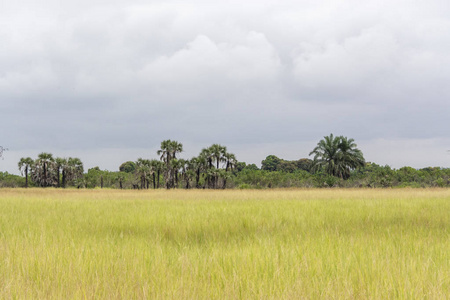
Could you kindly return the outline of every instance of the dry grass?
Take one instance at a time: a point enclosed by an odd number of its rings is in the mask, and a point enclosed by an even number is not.
[[[450,189],[341,190],[175,191],[62,190],[46,189],[1,189],[0,194],[0,299],[20,298],[59,299],[73,298],[170,299],[289,299],[446,299],[450,292]]]

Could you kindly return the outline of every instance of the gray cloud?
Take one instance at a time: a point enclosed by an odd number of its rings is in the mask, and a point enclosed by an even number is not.
[[[0,168],[16,173],[17,156],[47,151],[75,156],[84,156],[85,160],[113,170],[126,158],[135,159],[134,155],[150,157],[163,138],[177,139],[193,149],[186,152],[187,156],[195,155],[201,148],[217,142],[228,145],[243,160],[258,163],[267,155],[274,154],[293,159],[306,156],[318,140],[331,132],[356,138],[369,160],[400,166],[406,164],[419,167],[425,164],[448,166],[448,125],[450,87],[447,82],[450,77],[450,6],[447,1],[410,2],[406,1],[267,1],[249,2],[227,1],[212,4],[208,1],[48,1],[40,2],[22,0],[3,4],[0,13],[0,102],[2,125],[1,145],[11,148]],[[392,154],[391,146],[403,153],[400,157]]]

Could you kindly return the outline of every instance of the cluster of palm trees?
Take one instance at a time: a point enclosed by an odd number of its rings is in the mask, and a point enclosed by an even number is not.
[[[140,188],[149,188],[151,183],[155,189],[160,187],[160,174],[163,175],[165,186],[168,189],[180,187],[188,189],[193,188],[210,188],[215,189],[222,188],[226,188],[227,182],[237,162],[235,155],[228,152],[226,147],[218,144],[214,144],[208,148],[204,148],[198,156],[188,160],[176,157],[183,151],[183,145],[176,141],[166,140],[161,143],[160,150],[156,151],[161,160],[151,160],[140,158],[136,161],[136,165],[135,174],[138,179]]]
[[[83,165],[80,159],[71,157],[67,158],[54,158],[52,154],[48,153],[40,153],[35,161],[31,157],[21,158],[18,164],[19,169],[25,177],[25,186],[28,187],[29,183],[28,184],[29,177],[38,187],[66,187],[68,183],[77,184],[78,181],[82,179],[83,175]]]
[[[183,145],[177,141],[165,140],[157,152],[159,159],[147,159],[139,158],[135,163],[133,186],[136,188],[149,189],[151,185],[155,190],[163,186],[168,189],[177,188],[204,188],[213,189],[226,188],[228,180],[232,177],[238,162],[234,154],[228,152],[226,147],[219,144],[214,144],[209,147],[202,149],[199,155],[188,160],[177,157],[183,150]],[[55,158],[49,153],[42,153],[34,160],[28,157],[21,159],[18,164],[19,169],[26,178],[25,184],[28,188],[29,177],[37,187],[65,187],[69,184],[83,187],[83,164],[79,158]],[[353,139],[342,136],[335,136],[331,134],[320,141],[309,155],[314,155],[311,172],[322,172],[329,175],[345,179],[350,177],[351,171],[365,165],[365,161],[362,152],[356,146]],[[126,174],[118,171],[117,179],[121,188]],[[0,154],[5,149],[1,148]]]
[[[312,171],[323,171],[327,174],[344,179],[348,179],[352,170],[365,166],[365,161],[362,152],[357,147],[353,139],[342,136],[338,136],[334,137],[332,133],[330,136],[325,136],[323,140],[320,140],[316,147],[311,151],[309,155],[314,155],[314,158],[312,167]]]

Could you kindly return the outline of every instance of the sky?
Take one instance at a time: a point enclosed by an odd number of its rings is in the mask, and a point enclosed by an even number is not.
[[[8,149],[0,160],[0,170],[18,174],[17,163],[22,156],[36,158],[40,152],[49,152],[58,157],[80,157],[87,169],[94,166],[113,171],[117,170],[121,163],[139,158],[156,158],[161,141],[168,139],[180,141],[184,147],[183,158],[190,158],[215,142],[224,145],[242,161],[259,165],[265,157],[272,154],[290,160],[307,157],[319,140],[331,133],[353,138],[368,161],[397,168],[404,166],[419,168],[431,166],[450,167],[450,4],[449,0],[305,1],[261,1],[83,0],[0,0],[0,145]]]

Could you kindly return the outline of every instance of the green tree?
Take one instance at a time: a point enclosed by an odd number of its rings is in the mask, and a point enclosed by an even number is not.
[[[136,168],[136,164],[132,161],[128,161],[123,163],[122,163],[119,168],[119,171],[122,172],[130,173],[134,173],[134,172]]]
[[[303,158],[296,161],[295,162],[297,166],[297,169],[300,170],[308,171],[309,172],[311,170],[312,160],[307,158]]]
[[[30,157],[25,157],[27,158],[21,158],[18,164],[18,167],[22,174],[23,175],[25,176],[25,187],[28,188],[28,174],[34,162]]]
[[[268,155],[261,163],[261,169],[263,170],[272,171],[276,171],[279,169],[279,165],[280,165],[282,161],[283,160],[274,155]]]
[[[340,136],[334,137],[332,133],[330,136],[325,136],[323,140],[320,140],[316,147],[311,151],[309,155],[314,155],[314,158],[312,166],[312,170],[317,172],[322,170],[327,174],[345,179],[349,178],[351,170],[364,166],[365,162],[362,152],[358,149],[353,139],[347,139],[346,137]]]

